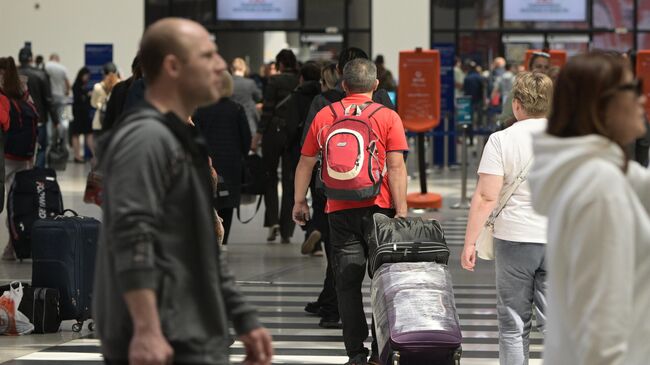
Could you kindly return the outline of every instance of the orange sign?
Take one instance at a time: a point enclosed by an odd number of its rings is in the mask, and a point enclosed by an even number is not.
[[[551,67],[556,66],[560,67],[560,68],[564,66],[567,60],[567,55],[566,51],[562,50],[551,50],[547,52],[551,55]],[[527,50],[525,57],[524,67],[528,70],[528,66],[534,52],[543,52],[540,50]]]
[[[641,50],[637,52],[636,65],[636,74],[638,79],[642,81],[643,85],[643,92],[646,97],[646,99],[650,99],[650,50]],[[650,102],[646,101],[645,108],[649,119],[650,117]]]
[[[398,112],[403,122],[405,129],[415,132],[424,132],[436,127],[440,122],[440,55],[438,50],[419,50],[413,51],[401,51],[399,58],[399,67]]]

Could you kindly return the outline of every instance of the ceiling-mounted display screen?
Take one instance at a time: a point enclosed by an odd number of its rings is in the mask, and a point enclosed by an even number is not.
[[[294,21],[298,20],[299,14],[299,0],[217,0],[217,20],[222,21]]]
[[[587,21],[587,0],[504,0],[504,21]]]

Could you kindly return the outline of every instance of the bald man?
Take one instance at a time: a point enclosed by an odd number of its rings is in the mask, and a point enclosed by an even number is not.
[[[99,168],[104,177],[103,225],[98,249],[93,308],[103,355],[107,364],[155,365],[170,364],[229,364],[230,323],[246,348],[247,364],[270,364],[272,355],[271,339],[267,331],[261,327],[254,309],[246,303],[220,254],[215,233],[207,149],[187,121],[197,107],[216,102],[219,98],[221,76],[226,67],[207,31],[199,24],[186,20],[168,18],[152,24],[144,33],[140,47],[140,54],[147,85],[145,102],[125,113],[99,151]]]

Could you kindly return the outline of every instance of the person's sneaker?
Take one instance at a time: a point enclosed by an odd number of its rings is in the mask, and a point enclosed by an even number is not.
[[[291,243],[290,238],[284,237],[281,238],[281,243],[284,244],[289,244]]]
[[[360,354],[350,358],[349,357],[349,361],[344,365],[367,365],[368,363],[365,354]]]
[[[338,316],[334,317],[324,317],[326,316],[322,317],[319,323],[319,327],[327,329],[341,329],[342,327],[342,322],[341,324],[340,319]]]
[[[9,261],[15,261],[16,259],[15,252],[12,244],[11,243],[7,243],[2,255],[2,260]]]
[[[381,365],[381,363],[378,355],[374,354],[371,354],[367,362],[368,365]]]
[[[305,312],[319,316],[320,316],[320,312],[321,306],[318,302],[308,302],[304,309],[306,311]]]
[[[321,249],[320,249],[313,251],[311,254],[311,256],[317,257],[321,257],[324,256],[323,250]]]
[[[277,224],[270,227],[269,228],[269,232],[267,237],[267,241],[270,242],[275,241],[278,235],[279,235],[280,228],[281,227]]]
[[[221,248],[221,252],[228,252],[228,246],[226,245],[221,245],[220,250]]]
[[[309,235],[302,244],[301,249],[301,253],[304,255],[310,254],[310,253],[314,252],[315,247],[320,241],[322,236],[320,231],[316,230],[313,230]]]

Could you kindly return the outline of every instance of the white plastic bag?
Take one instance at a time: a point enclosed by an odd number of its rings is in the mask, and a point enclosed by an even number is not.
[[[23,296],[23,288],[21,283],[17,283],[18,285],[15,289],[14,286],[16,282],[12,282],[9,291],[5,291],[0,298],[0,334],[5,335],[14,335],[12,336],[30,334],[34,329],[34,325],[30,323],[28,318],[22,313],[18,309]]]

